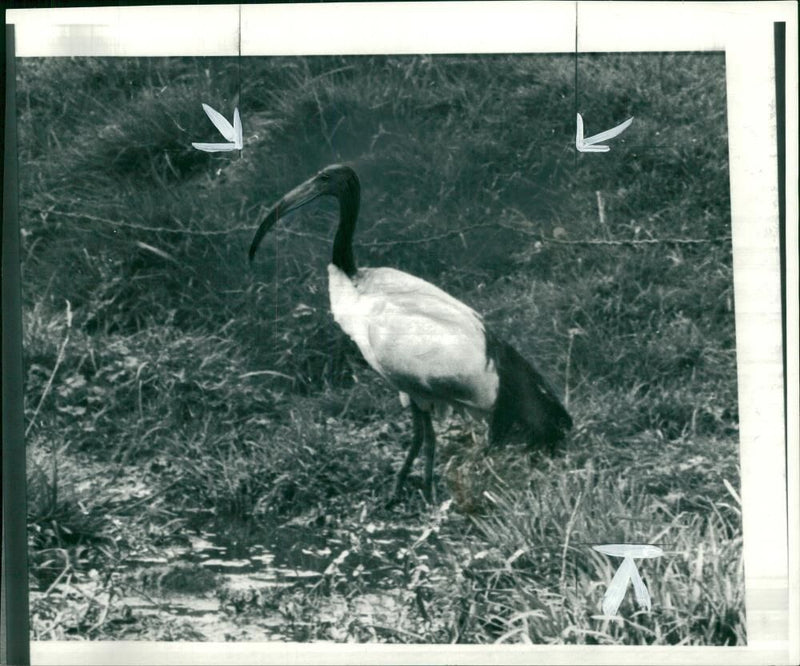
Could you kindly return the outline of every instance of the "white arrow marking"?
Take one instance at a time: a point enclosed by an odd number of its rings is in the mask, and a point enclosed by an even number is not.
[[[636,569],[636,565],[631,558],[625,557],[615,573],[608,587],[603,599],[602,606],[604,615],[611,617],[616,616],[619,607],[625,595],[632,575],[632,571]]]
[[[633,121],[633,116],[616,127],[584,139],[584,125],[582,117],[578,112],[577,117],[576,147],[579,152],[608,152],[611,148],[606,145],[597,145],[601,142],[611,139],[617,136],[627,129]]]
[[[602,606],[604,615],[611,617],[616,616],[619,607],[626,593],[629,582],[632,582],[637,603],[642,607],[649,611],[652,607],[650,595],[637,569],[634,559],[660,557],[664,554],[662,549],[656,546],[644,544],[605,544],[603,545],[591,546],[594,550],[613,557],[622,557],[623,561],[615,573],[608,587],[603,599]]]
[[[218,152],[236,150],[241,150],[243,146],[243,142],[242,127],[238,107],[234,111],[234,123],[232,125],[218,112],[211,107],[203,103],[202,106],[207,115],[212,122],[222,135],[230,143],[201,143],[193,142],[192,146],[200,150],[207,152]]]
[[[605,544],[601,545],[592,546],[593,549],[604,554],[615,557],[630,557],[634,559],[651,558],[657,558],[663,556],[663,550],[657,546],[646,544]]]
[[[636,600],[639,605],[649,611],[651,610],[651,599],[646,586],[639,573],[638,569],[632,559],[628,558],[633,564],[633,567],[631,573],[631,581],[633,585]]]

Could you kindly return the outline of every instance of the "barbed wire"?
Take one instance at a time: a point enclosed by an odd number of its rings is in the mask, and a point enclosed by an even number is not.
[[[390,246],[400,244],[423,244],[461,235],[467,232],[479,229],[483,229],[496,227],[496,225],[488,223],[481,223],[452,230],[435,235],[412,239],[400,239],[384,241],[369,241],[361,244],[366,247],[371,247]]]
[[[501,228],[535,238],[538,242],[559,245],[591,245],[624,246],[671,244],[686,245],[727,242],[732,240],[732,236],[728,235],[705,238],[683,238],[679,237],[659,238],[627,239],[614,238],[570,239],[547,237],[542,233],[500,223],[482,223],[467,226],[437,234],[411,239],[380,240],[361,242],[361,247],[385,247],[399,245],[411,245],[435,242],[480,229]],[[49,209],[46,213],[67,217],[103,223],[108,225],[153,233],[165,233],[201,236],[218,236],[243,232],[252,233],[255,225],[241,225],[224,229],[210,230],[191,229],[183,227],[169,227],[145,225],[102,217],[85,213],[79,213]],[[288,227],[283,227],[282,232],[293,236],[309,238],[321,242],[330,242],[327,236],[294,230]],[[31,210],[36,208],[30,205],[23,205]]]
[[[542,237],[541,242],[565,245],[610,245],[614,246],[627,245],[644,245],[667,244],[698,244],[723,242],[731,240],[732,236],[719,236],[721,237],[703,238],[661,238],[639,239],[584,239],[568,240]]]
[[[165,233],[207,236],[223,235],[240,232],[253,232],[253,226],[239,226],[216,230],[207,230],[191,229],[183,227],[159,227],[134,223],[102,217],[85,213],[77,213],[52,209],[48,209],[47,214],[87,220],[94,222],[99,222],[113,226],[155,233]],[[23,205],[23,207],[34,209],[32,205]]]
[[[613,246],[628,245],[678,244],[697,244],[727,242],[733,237],[729,235],[704,238],[681,238],[677,237],[659,238],[634,238],[630,239],[610,238],[578,239],[549,238],[540,232],[533,231],[498,222],[498,226],[524,235],[533,237],[542,242],[563,245],[609,245]]]

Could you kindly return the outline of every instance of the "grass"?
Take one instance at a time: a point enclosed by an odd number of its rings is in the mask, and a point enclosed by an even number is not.
[[[350,545],[327,555],[320,580],[267,591],[238,590],[214,579],[195,593],[217,595],[221,616],[258,622],[279,618],[277,638],[300,640],[674,644],[744,644],[736,377],[723,56],[719,54],[581,55],[579,107],[590,134],[635,115],[633,124],[604,155],[574,152],[574,60],[567,56],[324,57],[244,59],[25,59],[18,72],[30,534],[34,638],[203,638],[203,630],[165,614],[160,625],[128,607],[125,595],[172,593],[195,576],[190,564],[169,562],[150,576],[161,582],[149,593],[131,579],[130,558],[158,558],[189,535],[210,530],[243,552],[267,530],[298,529],[311,540]],[[536,362],[566,394],[577,426],[555,457],[513,447],[486,452],[483,426],[453,418],[439,424],[438,496],[442,503],[428,510],[413,486],[405,504],[393,513],[382,509],[411,428],[395,394],[372,372],[329,315],[325,273],[336,206],[323,200],[276,227],[251,269],[244,256],[264,207],[328,162],[352,163],[361,177],[363,199],[355,250],[363,265],[392,265],[432,281],[485,314],[486,323]],[[615,541],[657,542],[667,554],[640,567],[655,602],[650,613],[625,600],[619,620],[600,619],[600,600],[617,564],[588,546]],[[199,102],[228,114],[239,105],[246,143],[241,154],[202,154],[190,142],[216,140]]]

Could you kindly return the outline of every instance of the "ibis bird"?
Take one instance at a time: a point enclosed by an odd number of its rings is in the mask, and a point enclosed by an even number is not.
[[[357,346],[368,364],[399,392],[402,404],[410,407],[413,421],[413,440],[397,477],[390,505],[397,501],[416,456],[424,445],[425,459],[423,494],[428,503],[433,501],[433,470],[436,441],[431,415],[452,406],[489,419],[489,445],[506,441],[514,433],[521,433],[531,444],[553,446],[572,426],[572,419],[543,375],[510,345],[489,331],[478,312],[425,280],[393,268],[357,268],[353,250],[353,238],[360,205],[360,182],[354,170],[346,165],[330,165],[286,194],[268,210],[248,248],[251,262],[264,236],[281,217],[325,194],[338,198],[340,217],[333,244],[332,259],[328,267],[330,304],[333,318]]]

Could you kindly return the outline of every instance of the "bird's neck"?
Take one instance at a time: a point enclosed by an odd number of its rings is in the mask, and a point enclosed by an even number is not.
[[[355,228],[359,210],[360,198],[360,189],[357,180],[351,180],[347,185],[338,195],[340,206],[340,220],[334,241],[332,263],[339,268],[349,277],[355,277],[357,270],[352,245]]]

